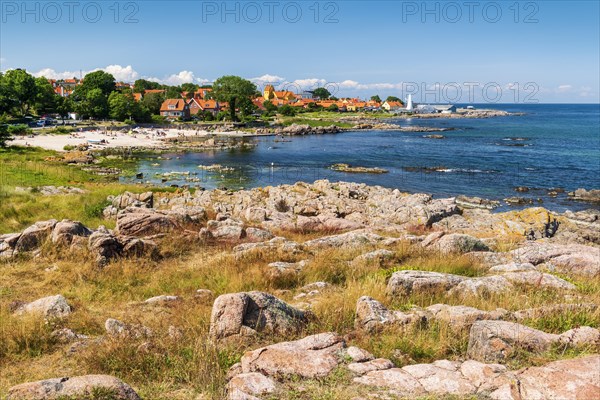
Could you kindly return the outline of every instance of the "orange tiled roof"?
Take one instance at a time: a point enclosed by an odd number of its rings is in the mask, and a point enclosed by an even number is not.
[[[168,99],[163,102],[161,106],[160,111],[182,111],[185,109],[186,103],[183,99]],[[176,106],[173,108],[168,108],[171,106]]]

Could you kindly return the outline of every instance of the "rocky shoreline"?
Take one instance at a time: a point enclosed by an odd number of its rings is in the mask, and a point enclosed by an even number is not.
[[[336,125],[314,127],[307,124],[303,125],[295,124],[285,127],[273,128],[258,128],[255,134],[262,135],[291,136],[300,135],[332,134],[353,131],[365,131],[380,130],[404,132],[413,132],[417,133],[424,132],[444,132],[453,130],[454,128],[423,127],[415,126],[402,127],[394,124],[385,123],[375,120],[368,120],[362,119],[351,128],[343,128]]]
[[[241,265],[263,253],[280,259],[265,266],[271,279],[292,279],[329,251],[366,249],[347,263],[347,268],[369,265],[377,269],[397,262],[401,247],[440,255],[441,260],[459,255],[482,265],[480,275],[467,276],[435,271],[395,268],[387,271],[384,298],[396,301],[420,294],[449,302],[397,309],[363,293],[355,304],[354,331],[345,335],[333,331],[305,332],[322,297],[345,288],[336,282],[317,281],[296,289],[289,302],[281,299],[283,292],[242,291],[215,295],[210,290],[199,289],[193,299],[164,293],[147,299],[138,307],[162,307],[192,301],[213,303],[208,336],[215,347],[261,339],[271,342],[248,350],[229,368],[225,393],[230,400],[279,398],[290,391],[302,390],[303,380],[328,379],[343,370],[351,390],[396,399],[424,396],[476,396],[488,399],[556,398],[565,399],[586,399],[600,396],[600,386],[594,378],[600,358],[600,331],[594,326],[579,326],[553,333],[525,325],[534,316],[581,310],[596,312],[598,305],[580,302],[581,287],[571,282],[572,278],[594,281],[600,278],[600,214],[596,211],[556,214],[539,207],[494,214],[489,210],[496,205],[484,199],[466,197],[435,199],[426,194],[408,194],[395,190],[362,184],[321,180],[312,184],[300,183],[232,192],[224,190],[166,193],[127,193],[109,197],[103,216],[116,222],[116,229],[90,228],[76,221],[41,220],[19,233],[0,235],[0,257],[3,263],[14,263],[51,252],[79,254],[82,260],[91,255],[99,273],[124,259],[160,259],[167,256],[162,243],[172,241],[218,245]],[[407,334],[440,324],[468,332],[468,346],[456,358],[439,358],[429,363],[395,362],[348,343],[356,336],[371,335],[375,341],[379,332],[394,328]],[[105,375],[81,375],[19,384],[8,389],[8,399],[51,399],[63,396],[86,397],[93,389],[114,391],[114,398],[134,400],[141,398],[133,387],[116,377]],[[103,335],[90,337],[66,328],[52,333],[68,346],[67,355],[109,340],[140,342],[139,351],[152,354],[152,338],[158,334],[143,324],[107,318]],[[493,299],[499,296],[524,295],[532,291],[563,294],[561,302],[513,310],[480,308],[452,303],[458,299]],[[48,320],[65,319],[74,311],[69,299],[60,294],[13,303],[14,317],[37,313]],[[562,359],[527,368],[511,368],[509,363],[525,349],[532,354],[542,354],[557,346],[566,350],[590,349],[574,359]],[[182,330],[169,325],[168,340],[182,340]],[[355,400],[371,399],[370,395],[356,395]],[[298,233],[312,235],[300,241]]]

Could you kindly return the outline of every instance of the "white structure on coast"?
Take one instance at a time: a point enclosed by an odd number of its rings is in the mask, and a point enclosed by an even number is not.
[[[408,111],[412,111],[414,108],[412,100],[412,94],[409,94],[408,97],[406,109]]]

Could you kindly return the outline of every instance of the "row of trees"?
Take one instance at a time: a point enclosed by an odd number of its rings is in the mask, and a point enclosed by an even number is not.
[[[20,116],[24,116],[33,111],[39,114],[50,112],[59,109],[63,106],[51,85],[46,78],[41,77],[36,78],[21,69],[10,70],[5,73],[0,72],[0,114],[6,114]]]
[[[110,117],[121,120],[129,117],[141,121],[149,120],[153,111],[157,113],[163,100],[151,97],[142,103],[135,102],[131,91],[117,91],[114,77],[110,74],[100,71],[87,74],[82,84],[77,86],[71,96],[65,97],[58,95],[48,80],[44,77],[36,78],[22,69],[15,69],[0,74],[0,115],[15,117],[23,117],[31,114],[42,115],[50,113],[57,113],[64,118],[71,112],[76,112],[84,117],[102,119]]]
[[[76,112],[84,118],[125,120],[130,119],[140,122],[151,121],[153,115],[159,115],[162,102],[168,98],[180,98],[182,92],[187,92],[189,97],[203,86],[191,83],[186,83],[179,86],[169,86],[142,79],[136,80],[132,88],[118,89],[113,75],[103,71],[98,71],[87,74],[81,84],[76,86],[72,94],[66,98],[55,93],[54,89],[48,80],[43,77],[36,78],[21,68],[0,73],[0,115],[7,115],[15,117],[23,117],[32,113],[39,115],[56,113],[65,118],[69,112]],[[227,102],[229,106],[229,120],[236,121],[239,116],[246,118],[256,110],[251,98],[260,95],[255,84],[238,76],[223,76],[215,81],[208,96],[220,102]],[[269,113],[279,112],[285,115],[293,115],[297,111],[291,107],[278,108],[273,104],[265,101],[265,107]],[[322,99],[337,99],[325,88],[319,88],[314,91],[314,95]],[[142,101],[135,101],[134,93],[143,93]],[[144,91],[161,88],[162,93],[144,93]],[[386,101],[400,101],[398,97],[390,96]],[[380,96],[372,96],[372,100],[381,102]]]
[[[23,117],[30,114],[42,115],[56,112],[64,118],[71,112],[76,112],[84,118],[102,119],[111,118],[117,120],[133,119],[138,122],[150,121],[153,115],[159,115],[162,102],[168,98],[180,98],[182,92],[187,92],[191,95],[202,87],[188,82],[180,86],[168,86],[141,79],[135,82],[133,88],[118,90],[114,76],[104,71],[98,71],[87,74],[81,84],[76,86],[72,94],[66,98],[55,93],[54,89],[48,80],[43,77],[36,78],[22,69],[14,69],[0,75],[0,115],[7,115],[13,117]],[[227,102],[230,106],[229,118],[233,121],[237,120],[236,110],[244,118],[256,110],[251,98],[258,94],[257,88],[252,82],[236,76],[223,76],[214,82],[210,96],[220,102]],[[141,101],[135,101],[134,93],[142,93],[151,89],[163,89],[165,93],[152,93],[144,94]]]

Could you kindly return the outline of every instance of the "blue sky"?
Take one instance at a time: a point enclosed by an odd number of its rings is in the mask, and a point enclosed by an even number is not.
[[[70,7],[61,2],[26,2],[1,0],[0,69],[24,68],[33,73],[57,77],[66,77],[100,68],[109,70],[120,80],[148,78],[171,84],[211,81],[222,75],[233,74],[252,79],[260,86],[268,82],[291,88],[310,88],[326,85],[339,96],[395,95],[401,98],[412,92],[417,100],[432,102],[496,101],[509,103],[536,100],[540,102],[600,103],[600,10],[598,1],[471,1],[414,2],[410,1],[243,1],[239,2],[205,1],[119,1],[117,14],[114,1],[74,1]]]

